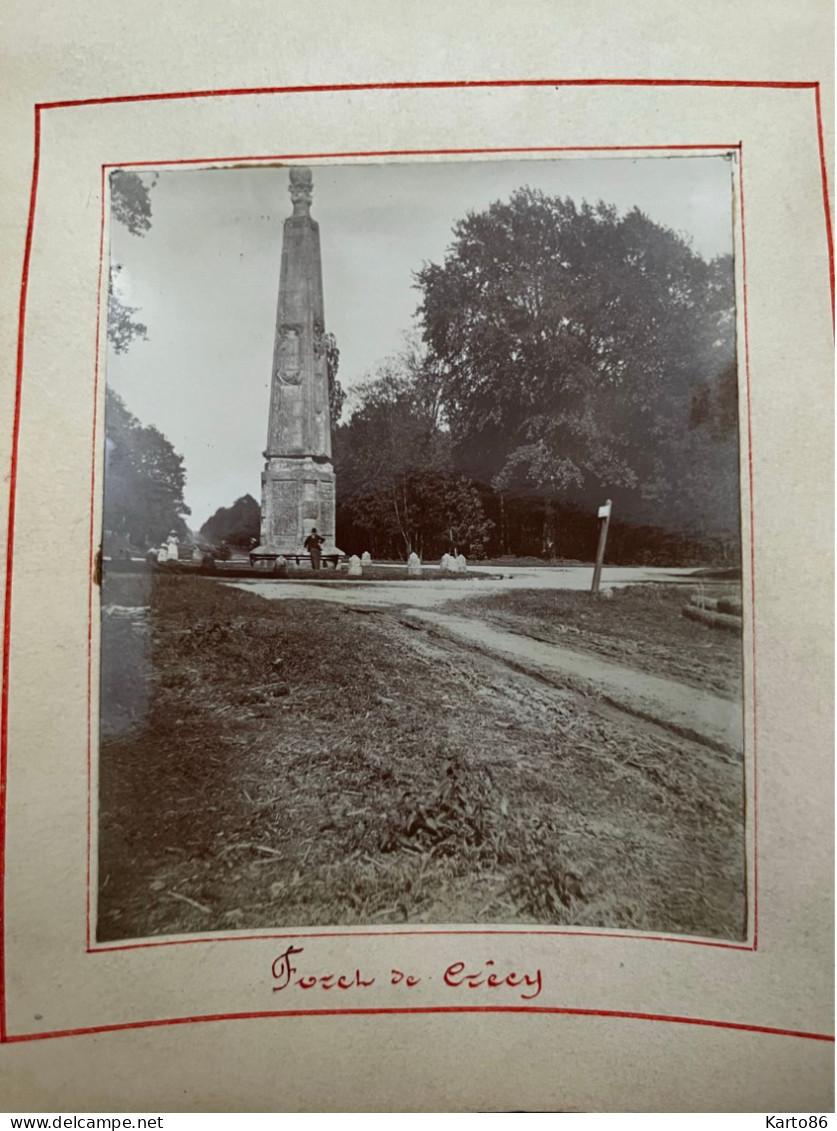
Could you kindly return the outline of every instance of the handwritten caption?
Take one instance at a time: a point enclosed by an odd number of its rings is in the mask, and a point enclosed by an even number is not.
[[[304,948],[290,945],[274,959],[271,968],[274,994],[294,987],[308,991],[312,990],[365,991],[376,985],[400,986],[404,989],[412,989],[425,982],[442,985],[452,990],[518,990],[520,999],[533,1000],[541,994],[543,987],[542,969],[524,973],[513,971],[503,972],[491,958],[478,969],[471,969],[465,962],[455,961],[436,974],[421,976],[394,968],[390,969],[386,974],[362,972],[359,967],[348,973],[315,973],[302,971]]]

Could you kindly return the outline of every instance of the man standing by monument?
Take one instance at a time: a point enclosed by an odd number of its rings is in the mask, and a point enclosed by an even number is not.
[[[288,178],[293,214],[285,220],[284,227],[272,375],[267,447],[262,482],[260,545],[251,551],[251,560],[304,555],[309,548],[305,532],[316,523],[319,556],[340,555],[335,544],[335,477],[331,461],[331,429],[319,227],[310,214],[313,189],[313,177],[309,168],[291,167]]]
[[[322,551],[322,545],[325,539],[318,534],[316,527],[313,527],[309,536],[305,539],[304,548],[309,552],[311,559],[312,569],[316,570],[320,570]]]

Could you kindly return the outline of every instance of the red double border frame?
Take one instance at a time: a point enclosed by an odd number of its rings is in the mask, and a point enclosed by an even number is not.
[[[813,92],[822,184],[822,195],[833,319],[835,294],[834,250],[819,83],[667,79],[530,79],[463,82],[399,82],[226,89],[130,95],[40,103],[35,106],[33,170],[21,284],[9,499],[0,734],[0,907],[4,908],[8,744],[9,672],[16,491],[27,296],[39,174],[41,119],[45,112],[109,104],[226,97],[376,91],[546,87],[702,87],[807,90]],[[111,168],[168,167],[253,162],[437,155],[452,156],[601,152],[634,153],[687,150],[738,152],[740,164],[744,343],[748,440],[753,648],[751,690],[754,712],[754,744],[757,748],[757,709],[755,655],[755,578],[750,368],[748,338],[743,153],[742,142],[722,144],[585,147],[524,147],[435,149],[233,156],[132,162],[101,166],[101,231],[99,253],[99,295],[104,266],[105,176]],[[403,1008],[292,1009],[186,1016],[27,1034],[9,1034],[6,1021],[5,930],[0,931],[0,1044],[199,1022],[278,1017],[353,1015],[492,1013],[527,1013],[674,1023],[834,1042],[833,1035],[697,1017],[608,1010],[529,1006],[436,1006]],[[87,952],[92,955],[104,951],[264,939],[422,935],[555,935],[633,939],[756,952],[758,948],[758,853],[756,748],[753,760],[753,942],[746,945],[672,936],[634,935],[623,932],[539,930],[480,930],[275,933],[142,941],[109,947],[93,947],[91,926],[92,764],[93,729],[91,716],[93,616],[95,460],[91,471],[88,646],[88,677]],[[97,313],[92,439],[96,442],[100,317]]]

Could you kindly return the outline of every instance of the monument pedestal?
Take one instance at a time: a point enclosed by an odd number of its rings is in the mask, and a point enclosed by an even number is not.
[[[304,544],[313,527],[325,541],[322,546],[322,555],[342,554],[335,546],[335,475],[330,461],[309,457],[292,457],[274,456],[268,458],[262,477],[262,498],[260,544],[255,554],[307,555]]]

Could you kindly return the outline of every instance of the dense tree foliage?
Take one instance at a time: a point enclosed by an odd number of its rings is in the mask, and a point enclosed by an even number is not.
[[[738,464],[734,292],[731,258],[704,261],[683,237],[653,222],[636,208],[623,216],[604,202],[594,206],[524,188],[457,224],[443,263],[427,263],[416,275],[420,340],[384,366],[361,388],[355,412],[335,436],[340,492],[338,539],[434,555],[452,542],[467,552],[590,558],[596,542],[595,507],[607,497],[614,499],[613,543],[630,559],[692,559],[702,553],[738,552]]]
[[[414,551],[426,559],[454,549],[473,557],[484,556],[492,524],[485,516],[478,489],[454,468],[449,433],[442,426],[439,391],[432,368],[414,341],[397,357],[385,361],[374,376],[354,392],[358,403],[349,423],[334,431],[335,464],[338,477],[338,539],[353,549],[368,549],[378,557],[406,557]]]
[[[163,434],[153,426],[143,426],[127,409],[119,396],[108,388],[106,396],[106,450],[104,484],[104,514],[103,525],[106,535],[116,535],[125,543],[141,550],[162,543],[172,530],[182,539],[189,533],[184,519],[190,512],[183,499],[185,476],[182,458]]]
[[[122,224],[134,235],[143,235],[150,229],[152,212],[150,190],[156,182],[158,174],[143,175],[123,170],[113,170],[110,175],[111,207],[113,219]]]
[[[345,392],[337,377],[340,353],[334,333],[325,333],[324,340],[327,364],[329,405],[331,426],[334,427],[339,423],[345,399]]]
[[[110,174],[111,208],[112,219],[126,227],[134,236],[143,236],[151,227],[152,208],[150,191],[156,182],[157,175],[144,176],[122,170],[115,170]],[[109,274],[108,311],[107,333],[109,341],[117,353],[125,353],[133,340],[147,338],[147,326],[133,318],[139,310],[125,303],[119,293],[119,276],[121,265],[112,263]]]
[[[184,517],[191,513],[184,501],[185,474],[183,460],[166,437],[155,426],[144,426],[131,414],[118,394],[108,387],[106,393],[105,431],[106,439],[103,522],[105,542],[142,550],[162,543],[172,531],[182,540],[190,534]],[[110,174],[111,218],[126,227],[132,235],[143,236],[151,227],[152,209],[150,192],[157,180],[157,175],[143,175],[117,169]],[[107,332],[109,341],[116,353],[124,354],[134,340],[147,338],[147,327],[133,318],[139,310],[124,302],[119,293],[120,264],[112,263],[109,274],[108,315]]]
[[[499,547],[515,553],[514,521],[541,499],[541,553],[562,553],[560,515],[573,507],[588,507],[606,495],[614,499],[617,514],[636,522],[702,535],[734,537],[738,521],[734,290],[730,257],[705,262],[679,234],[657,225],[636,209],[622,216],[604,202],[593,206],[523,188],[504,201],[457,223],[443,264],[426,264],[417,274],[422,330],[439,377],[441,405],[457,467],[475,482],[491,486],[497,498]]]
[[[107,333],[108,338],[116,353],[125,354],[134,339],[147,339],[147,326],[133,319],[139,309],[126,304],[118,294],[118,278],[120,266],[111,266],[109,280]]]
[[[239,498],[229,508],[221,507],[203,525],[200,530],[201,537],[214,546],[219,546],[223,543],[243,549],[249,549],[254,539],[258,540],[260,532],[260,507],[254,498],[248,494]]]

